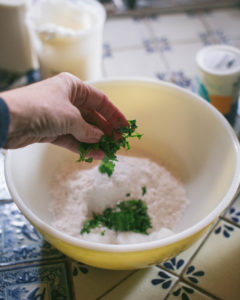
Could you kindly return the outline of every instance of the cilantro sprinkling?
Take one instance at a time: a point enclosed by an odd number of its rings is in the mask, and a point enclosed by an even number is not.
[[[130,195],[132,194],[128,193],[127,192],[126,197],[130,197]]]
[[[106,136],[108,135],[103,135],[101,139],[98,143],[93,144],[85,143],[79,143],[79,152],[80,156],[78,161],[80,162],[82,161],[86,162],[91,163],[93,159],[87,156],[94,150],[100,149],[104,152],[104,156],[99,167],[99,171],[104,174],[106,174],[110,177],[113,173],[115,165],[114,161],[117,161],[116,153],[120,148],[124,148],[129,151],[130,145],[127,139],[130,137],[137,137],[139,140],[142,136],[142,134],[134,133],[137,127],[136,120],[129,120],[129,126],[125,127],[119,129],[119,131],[122,135],[120,139],[117,142],[112,135],[112,137]]]
[[[93,218],[88,220],[85,222],[81,231],[81,234],[86,233],[90,233],[91,229],[102,227],[106,227],[115,231],[132,231],[137,233],[148,234],[147,230],[152,227],[151,224],[150,219],[147,213],[147,207],[145,203],[141,200],[136,200],[132,199],[134,200],[123,201],[119,203],[114,207],[105,209],[102,214],[93,214]]]
[[[142,189],[142,196],[145,195],[147,191],[146,186],[143,186]]]

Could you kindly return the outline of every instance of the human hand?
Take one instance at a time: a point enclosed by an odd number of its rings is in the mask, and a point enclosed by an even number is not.
[[[106,95],[92,87],[84,83],[76,77],[68,73],[62,73],[56,76],[25,87],[0,93],[0,95],[7,104],[10,112],[10,125],[5,149],[12,149],[21,147],[38,142],[50,142],[54,144],[59,145],[78,153],[78,146],[79,142],[95,143],[99,141],[103,133],[110,135],[119,128],[129,125],[123,114],[110,102]],[[102,158],[102,153],[98,152],[93,154],[94,158]],[[89,123],[95,124],[96,126],[90,125]]]

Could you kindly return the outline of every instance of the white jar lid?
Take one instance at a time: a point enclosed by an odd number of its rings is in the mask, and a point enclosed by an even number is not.
[[[203,48],[197,53],[196,60],[199,68],[203,71],[210,74],[215,75],[233,75],[240,72],[240,50],[236,48],[230,46],[220,45],[215,45],[213,46],[208,46]]]

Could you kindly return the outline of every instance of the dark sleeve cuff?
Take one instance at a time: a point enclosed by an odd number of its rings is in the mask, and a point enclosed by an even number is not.
[[[9,110],[7,105],[1,97],[0,100],[0,148],[4,147],[7,139],[8,134],[8,130],[10,122],[10,115]]]

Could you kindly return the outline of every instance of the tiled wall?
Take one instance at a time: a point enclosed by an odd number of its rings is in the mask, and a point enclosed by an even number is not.
[[[66,300],[70,299],[83,300],[103,299],[116,300],[209,300],[213,299],[224,300],[240,300],[240,197],[236,198],[231,206],[220,218],[207,234],[196,244],[178,256],[157,266],[147,269],[132,271],[108,271],[93,268],[71,260],[61,254],[47,243],[43,239],[22,215],[11,200],[7,200],[10,196],[6,189],[3,172],[3,153],[0,157],[0,239],[0,300],[31,300]],[[196,71],[195,56],[197,51],[205,45],[216,43],[230,44],[240,48],[240,9],[224,9],[226,10],[209,11],[196,14],[183,14],[152,16],[145,18],[134,18],[130,17],[109,19],[106,24],[104,34],[104,57],[103,62],[104,76],[108,77],[117,76],[142,76],[171,81],[183,87],[196,91]]]

